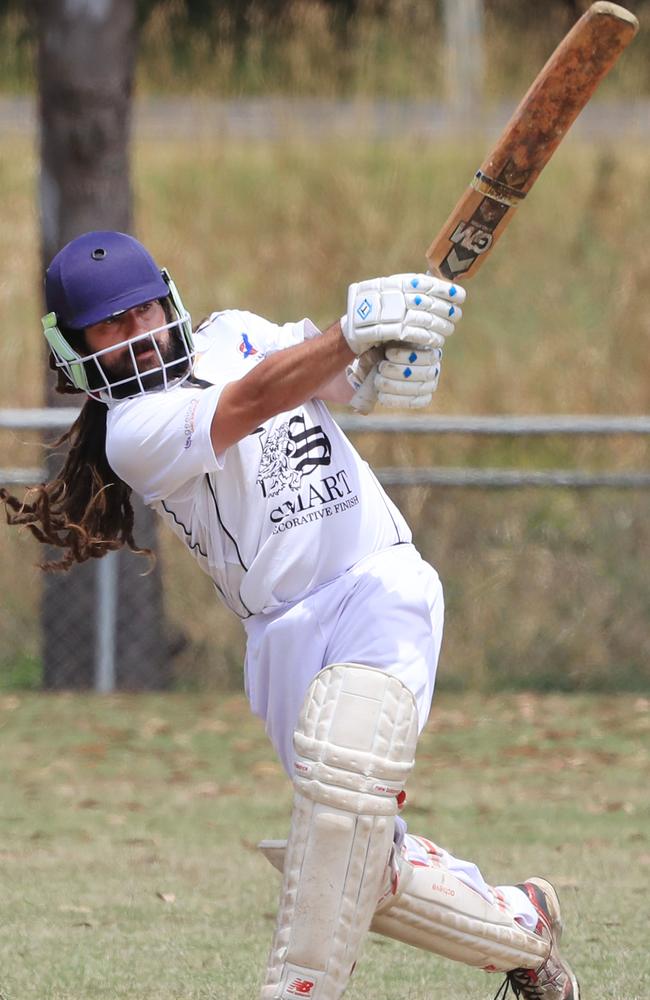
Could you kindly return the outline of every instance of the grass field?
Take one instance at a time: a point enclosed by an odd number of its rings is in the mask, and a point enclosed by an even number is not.
[[[251,718],[242,696],[120,696],[108,697],[0,695],[0,735],[3,763],[0,773],[0,996],[5,1000],[227,1000],[256,996],[272,929],[279,877],[254,849],[258,839],[286,835],[291,793],[258,721]],[[422,739],[405,814],[411,828],[476,861],[494,884],[541,873],[554,879],[561,893],[566,922],[565,944],[581,977],[585,1000],[648,1000],[650,987],[645,910],[650,859],[650,700],[636,696],[522,696],[439,696]],[[372,936],[349,992],[350,1000],[492,998],[499,979]]]

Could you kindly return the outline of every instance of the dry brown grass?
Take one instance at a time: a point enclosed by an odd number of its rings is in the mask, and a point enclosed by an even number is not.
[[[186,93],[231,97],[277,94],[324,97],[442,98],[446,91],[446,54],[442,3],[424,0],[358,0],[355,16],[345,21],[336,5],[317,0],[290,0],[278,17],[275,4],[245,4],[249,30],[242,33],[224,4],[214,4],[212,17],[192,27],[182,15],[184,5],[176,0],[159,0],[152,8],[141,35],[137,75],[138,91],[145,94]],[[481,91],[484,104],[519,98],[530,82],[533,70],[540,68],[576,17],[561,0],[541,6],[512,0],[493,0],[486,5],[484,41],[486,73]],[[13,3],[13,9],[0,15],[0,92],[21,93],[34,88],[34,40],[23,5]],[[649,35],[646,29],[650,0],[637,0],[630,4],[642,24],[637,39],[602,86],[602,96],[634,100],[650,91]]]

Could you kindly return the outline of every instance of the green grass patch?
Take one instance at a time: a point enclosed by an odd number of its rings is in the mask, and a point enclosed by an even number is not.
[[[36,690],[41,687],[42,665],[39,658],[27,654],[18,659],[0,663],[0,691],[25,690]]]
[[[218,1000],[257,995],[273,926],[278,877],[254,847],[260,838],[285,836],[292,793],[257,720],[253,719],[242,696],[185,695],[96,697],[4,694],[0,699],[3,766],[0,770],[0,877],[1,881],[0,994],[7,1000]],[[439,695],[421,742],[405,814],[411,829],[476,862],[494,884],[543,873],[559,887],[567,928],[564,938],[587,997],[612,1000],[646,1000],[650,990],[643,909],[650,854],[650,815],[647,792],[650,703],[646,698],[521,695],[497,697]],[[371,935],[349,992],[350,1000],[367,996],[388,1000],[398,993],[412,1000],[429,1000],[433,996],[491,997],[497,988],[496,978]]]

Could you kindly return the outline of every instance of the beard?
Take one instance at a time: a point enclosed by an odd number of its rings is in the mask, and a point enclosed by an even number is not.
[[[114,399],[122,399],[150,391],[154,391],[185,374],[189,368],[190,362],[180,334],[176,329],[151,339],[146,338],[133,345],[132,349],[135,360],[135,368],[130,352],[126,349],[114,352],[114,359],[108,353],[102,361],[95,360],[96,368],[88,372],[88,380],[91,388],[102,390],[109,383],[111,394]],[[163,364],[152,346],[154,338]]]

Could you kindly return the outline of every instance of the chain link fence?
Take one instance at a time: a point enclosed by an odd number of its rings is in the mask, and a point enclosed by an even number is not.
[[[440,673],[440,686],[488,689],[501,686],[594,690],[650,688],[650,587],[645,566],[650,545],[648,494],[650,472],[643,469],[650,432],[650,417],[368,417],[339,416],[339,422],[369,460],[413,527],[415,543],[440,572],[446,591],[447,629]],[[63,587],[61,576],[44,576],[34,563],[44,555],[36,544],[13,528],[0,532],[0,554],[9,569],[0,619],[4,647],[0,659],[0,686],[88,687],[103,693],[117,688],[240,686],[244,646],[240,623],[218,603],[211,581],[200,572],[177,539],[163,533],[159,541],[158,582],[152,581],[147,560],[128,553],[113,554],[71,572],[85,574],[82,602],[62,602],[63,614],[43,615],[45,587]],[[414,465],[408,442],[424,441],[428,454],[446,438],[543,440],[557,435],[636,442],[634,469],[514,468]],[[66,428],[77,413],[73,410],[16,411],[0,411],[0,432]],[[0,482],[13,486],[42,481],[42,468],[0,468]],[[120,560],[132,562],[130,587],[120,594]],[[161,600],[155,621],[145,627],[147,602]]]

